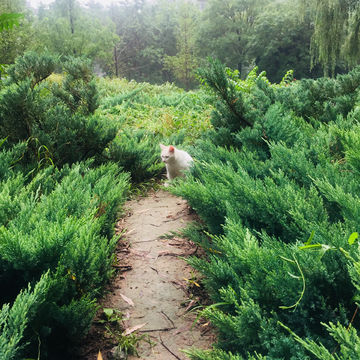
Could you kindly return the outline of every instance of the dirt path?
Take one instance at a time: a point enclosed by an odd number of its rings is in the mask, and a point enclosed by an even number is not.
[[[198,322],[190,332],[190,329],[196,317],[195,313],[186,315],[190,307],[197,305],[196,301],[190,301],[197,298],[199,289],[192,283],[187,282],[184,278],[191,279],[193,270],[180,256],[186,257],[198,251],[197,247],[187,240],[176,237],[162,240],[161,236],[184,226],[196,217],[185,201],[161,190],[147,197],[127,202],[124,207],[126,215],[117,225],[119,231],[126,228],[123,240],[119,244],[117,251],[120,266],[125,270],[124,265],[128,265],[132,268],[123,272],[114,279],[109,288],[109,293],[103,298],[102,307],[120,310],[126,320],[122,321],[122,327],[128,329],[145,324],[138,332],[142,334],[147,333],[156,346],[150,347],[146,342],[141,342],[138,351],[141,359],[167,360],[176,359],[189,359],[178,349],[185,349],[193,347],[208,349],[215,340],[214,335],[209,325]],[[88,341],[93,349],[87,356],[80,359],[96,359],[94,346],[95,336],[105,332],[102,324],[95,324],[88,337]],[[99,346],[104,359],[114,359],[111,350],[115,344],[105,345],[103,341]],[[128,356],[129,360],[139,359],[135,356]]]

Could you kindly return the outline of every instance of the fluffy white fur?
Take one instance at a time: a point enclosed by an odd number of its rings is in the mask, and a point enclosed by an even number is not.
[[[189,170],[190,166],[193,161],[192,157],[185,151],[177,149],[173,146],[167,146],[160,144],[161,150],[162,148],[161,157],[162,161],[166,164],[167,176],[169,180],[173,180],[176,177],[184,177],[183,170]]]

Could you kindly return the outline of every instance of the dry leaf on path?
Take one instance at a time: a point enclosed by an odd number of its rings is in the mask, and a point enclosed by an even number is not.
[[[198,302],[195,300],[191,300],[189,304],[185,310],[186,312],[189,311],[193,306],[194,308],[194,305]]]
[[[127,329],[121,334],[124,336],[130,335],[132,333],[138,330],[147,324],[145,323],[140,325],[138,325]]]
[[[123,299],[123,300],[132,306],[133,306],[135,305],[133,301],[131,299],[120,293],[120,295]]]

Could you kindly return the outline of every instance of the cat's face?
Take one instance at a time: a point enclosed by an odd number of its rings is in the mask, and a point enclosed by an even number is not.
[[[162,150],[161,154],[161,158],[164,163],[168,163],[174,155],[175,153],[175,148],[172,146],[166,146],[162,144],[160,144],[160,146]]]

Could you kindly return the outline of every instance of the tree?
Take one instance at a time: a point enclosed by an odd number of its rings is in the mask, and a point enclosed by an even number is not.
[[[114,47],[113,52],[113,72],[117,77],[120,76],[139,81],[147,80],[151,64],[160,62],[161,56],[157,50],[158,50],[154,43],[154,26],[148,14],[145,0],[137,0],[133,1],[125,0],[117,4],[112,4],[109,10],[111,18],[116,25],[116,32],[120,39]]]
[[[16,25],[19,29],[19,20],[24,18],[24,15],[21,13],[12,13],[8,14],[4,13],[0,16],[0,32],[4,30],[10,30]]]
[[[157,69],[158,72],[162,74],[162,81],[173,82],[173,74],[171,71],[164,68],[164,60],[165,56],[174,56],[177,52],[177,32],[179,21],[179,8],[177,2],[170,2],[167,0],[160,0],[148,7],[148,15],[153,20],[153,24],[155,28],[153,32],[155,41],[154,45],[161,57]]]
[[[326,76],[330,71],[333,77],[335,74],[335,67],[340,60],[344,60],[351,67],[357,64],[360,54],[360,5],[358,1],[350,0],[317,0],[313,1],[305,0],[301,0],[303,7],[303,11],[310,9],[315,26],[312,41],[311,53],[312,57],[312,66],[319,62],[323,68]]]
[[[24,15],[21,13],[11,13],[9,14],[5,13],[0,16],[0,33],[4,30],[11,30],[16,25],[19,29],[19,20],[24,18]],[[1,77],[1,73],[3,73],[5,69],[5,65],[4,64],[0,64],[0,79]]]
[[[204,58],[209,55],[217,58],[231,68],[237,68],[241,74],[243,69],[247,64],[247,46],[249,31],[254,24],[256,18],[266,4],[272,0],[209,0],[203,12],[196,36],[196,40],[197,56]]]
[[[322,71],[320,65],[315,66],[310,72],[310,47],[311,37],[314,29],[309,14],[307,13],[302,22],[299,18],[299,8],[295,2],[291,1],[275,1],[267,5],[261,13],[256,18],[252,27],[249,32],[248,42],[246,47],[247,51],[247,57],[250,64],[253,58],[260,71],[266,71],[268,79],[272,82],[280,82],[286,72],[290,69],[294,71],[294,75],[297,79],[322,76]]]
[[[61,54],[63,58],[70,55],[74,55],[79,57],[83,56],[99,62],[104,66],[111,61],[111,49],[118,38],[115,33],[115,26],[110,19],[103,19],[92,16],[90,9],[81,8],[78,3],[72,0],[58,0],[48,9],[43,9],[42,16],[35,24],[37,31],[37,41],[34,47],[35,51],[42,52],[46,48],[51,52],[55,54]]]
[[[175,76],[185,87],[187,92],[191,84],[195,79],[195,75],[194,71],[198,66],[198,60],[194,54],[195,47],[194,34],[193,36],[195,24],[194,19],[196,15],[194,6],[188,2],[183,2],[180,6],[180,14],[178,32],[176,37],[177,53],[175,56],[169,56],[165,55],[164,68],[165,69],[173,71]]]
[[[0,62],[4,65],[0,68],[0,72],[4,72],[4,66],[13,63],[16,57],[28,49],[32,41],[32,32],[31,25],[32,17],[30,12],[26,12],[26,11],[23,1],[15,0],[10,2],[0,2]]]

